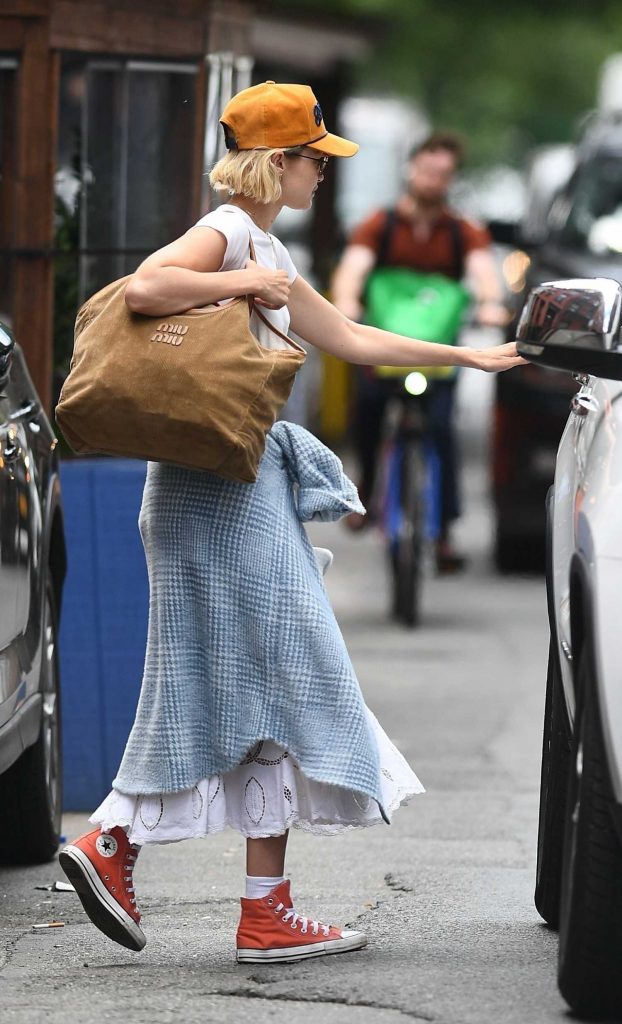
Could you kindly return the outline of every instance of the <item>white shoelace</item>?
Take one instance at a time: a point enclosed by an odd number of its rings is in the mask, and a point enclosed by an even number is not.
[[[126,861],[125,870],[129,873],[123,877],[124,883],[133,883],[133,872],[140,847],[132,846],[130,851],[126,855]],[[135,889],[133,885],[125,885],[126,893],[130,894],[130,901],[135,907],[138,912],[138,909],[135,894]]]
[[[330,926],[325,925],[318,921],[310,920],[305,916],[299,914],[292,908],[287,909],[282,919],[285,924],[291,920],[290,928],[297,930],[297,922],[301,921],[301,933],[306,934],[308,930],[308,926],[311,925],[311,930],[313,935],[318,935],[320,926],[325,937],[330,934]],[[274,912],[277,914],[286,909],[282,903],[279,903]]]

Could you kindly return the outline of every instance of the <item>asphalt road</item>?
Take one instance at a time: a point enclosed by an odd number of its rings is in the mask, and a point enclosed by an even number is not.
[[[547,633],[544,586],[542,578],[498,578],[489,564],[490,528],[482,468],[476,458],[467,474],[469,505],[459,536],[471,559],[463,577],[427,581],[423,626],[412,633],[387,623],[383,552],[377,535],[351,536],[340,526],[313,526],[313,542],[333,548],[336,557],[327,582],[369,705],[420,776],[428,791],[395,815],[393,824],[329,838],[293,833],[288,863],[298,907],[312,916],[362,926],[370,936],[367,950],[288,966],[237,966],[234,961],[234,935],[243,873],[242,840],[231,832],[205,840],[144,850],[135,874],[148,945],[136,955],[106,940],[88,923],[74,894],[51,894],[34,888],[62,877],[57,864],[1,872],[0,1016],[4,1024],[117,1021],[146,1022],[276,1021],[307,1022],[319,1015],[324,1024],[382,1024],[406,1018],[450,1024],[541,1024],[567,1019],[555,985],[556,937],[541,924],[532,904]],[[65,829],[69,839],[85,828],[85,816],[67,815]],[[57,919],[66,923],[63,929],[34,933],[32,924]],[[469,399],[463,409],[463,425],[470,432]]]

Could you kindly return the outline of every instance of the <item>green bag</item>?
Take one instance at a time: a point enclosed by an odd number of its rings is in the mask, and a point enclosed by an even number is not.
[[[465,310],[470,301],[470,295],[461,283],[441,274],[426,274],[403,268],[382,267],[372,272],[368,280],[366,290],[366,319],[369,324],[395,333],[427,341],[450,345],[455,343]],[[380,376],[401,376],[406,372],[417,369],[429,376],[442,377],[450,375],[454,369],[450,367],[408,367],[378,366],[375,372]]]
[[[372,272],[367,282],[366,295],[367,321],[374,326],[413,338],[445,344],[454,343],[470,298],[468,292],[461,283],[443,275],[422,273],[403,268],[382,267]]]

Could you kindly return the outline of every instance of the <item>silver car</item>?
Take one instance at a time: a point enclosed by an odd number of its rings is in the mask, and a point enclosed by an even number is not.
[[[573,1010],[582,1016],[622,1019],[622,631],[620,620],[622,585],[622,349],[620,331],[622,288],[615,280],[596,278],[544,283],[531,292],[516,331],[520,354],[543,365],[574,372],[580,389],[571,401],[571,411],[557,454],[554,484],[548,499],[547,582],[550,634],[542,766],[536,892],[536,907],[544,919],[559,931],[559,989]]]

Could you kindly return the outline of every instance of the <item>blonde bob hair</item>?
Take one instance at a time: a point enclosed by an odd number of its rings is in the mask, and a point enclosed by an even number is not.
[[[271,159],[274,154],[284,152],[283,149],[253,149],[230,151],[216,163],[209,175],[210,184],[216,192],[226,192],[230,195],[240,195],[264,204],[280,200],[282,192],[279,170]]]

